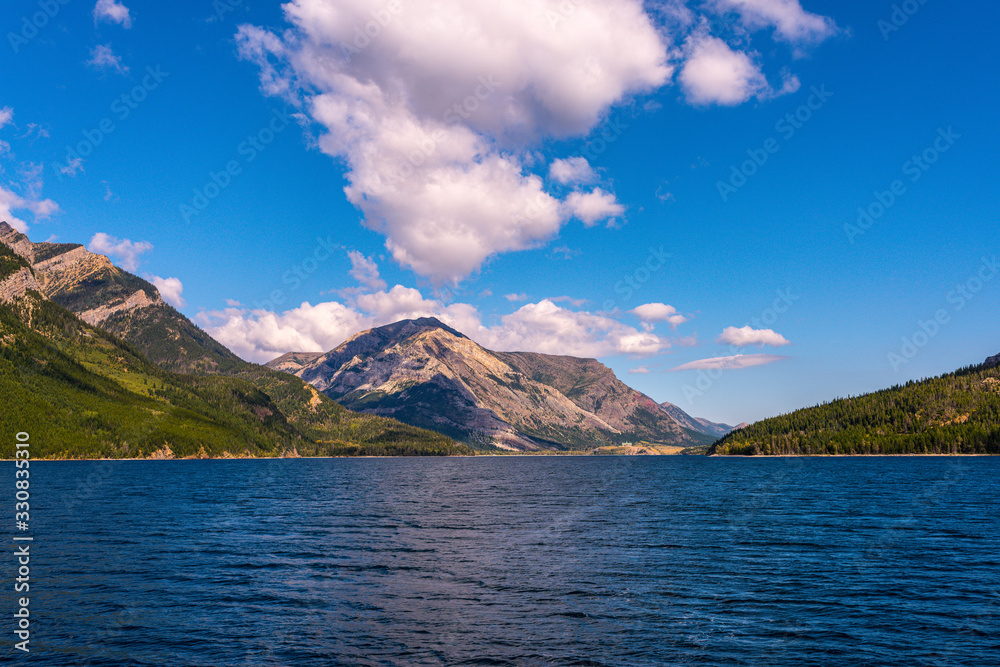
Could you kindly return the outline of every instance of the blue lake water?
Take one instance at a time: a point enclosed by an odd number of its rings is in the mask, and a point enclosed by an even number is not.
[[[3,661],[36,665],[651,665],[990,665],[1000,661],[1000,458],[711,459],[700,457],[485,457],[453,459],[378,459],[32,463],[32,653],[13,652],[13,557],[2,563]],[[5,463],[0,474],[0,493],[13,497],[13,464]]]

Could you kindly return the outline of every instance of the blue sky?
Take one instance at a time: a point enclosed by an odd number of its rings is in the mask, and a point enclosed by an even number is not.
[[[697,415],[732,424],[955,369],[999,352],[1000,277],[992,264],[997,248],[998,55],[991,32],[1000,14],[994,3],[731,0],[659,2],[564,0],[507,3],[335,0],[182,2],[6,2],[0,66],[0,214],[37,240],[81,242],[157,283],[165,297],[240,355],[259,362],[291,349],[330,349],[356,330],[414,315],[437,315],[488,347],[597,356],[630,385]]]

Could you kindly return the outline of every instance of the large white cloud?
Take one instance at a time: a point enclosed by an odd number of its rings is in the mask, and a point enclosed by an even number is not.
[[[629,95],[661,86],[672,76],[665,43],[637,0],[546,0],[496,3],[461,0],[422,0],[387,4],[379,0],[295,0],[283,7],[294,28],[279,36],[250,26],[241,26],[238,36],[242,56],[259,63],[264,91],[302,99],[311,119],[321,126],[320,149],[347,162],[347,197],[364,212],[366,224],[387,236],[387,247],[397,261],[438,282],[455,281],[476,270],[491,254],[534,247],[553,237],[579,207],[567,207],[545,190],[542,179],[524,165],[528,149],[542,139],[584,135],[599,122],[609,107]],[[618,208],[606,205],[585,208],[586,222],[597,223],[601,214],[618,215]]]
[[[264,93],[283,97],[303,110],[300,120],[317,130],[316,146],[346,165],[346,197],[364,213],[364,224],[383,234],[393,259],[438,284],[461,281],[494,254],[537,247],[552,238],[574,216],[588,225],[620,217],[625,208],[606,187],[557,195],[547,191],[536,147],[553,145],[551,140],[583,137],[595,128],[616,104],[669,83],[677,67],[687,99],[695,104],[736,105],[755,97],[765,99],[798,89],[798,79],[787,73],[777,91],[769,85],[755,52],[737,49],[713,34],[709,18],[722,12],[738,12],[744,30],[774,25],[776,37],[796,43],[820,40],[835,28],[831,20],[803,11],[797,0],[720,0],[650,3],[628,0],[293,0],[282,6],[289,26],[278,32],[243,24],[236,35],[241,57],[257,64]],[[548,176],[557,185],[592,183],[597,175],[584,158],[553,159]]]
[[[328,351],[359,331],[401,320],[429,316],[436,317],[489,349],[508,351],[529,351],[590,357],[624,354],[638,356],[653,355],[671,346],[671,341],[646,331],[641,331],[604,316],[564,308],[547,299],[526,305],[502,317],[499,324],[487,327],[475,306],[463,303],[445,304],[437,300],[424,298],[418,290],[398,285],[389,290],[360,295],[350,303],[328,302],[314,305],[307,303],[282,313],[236,307],[201,313],[195,318],[212,336],[244,358],[253,361],[267,361],[290,351]]]

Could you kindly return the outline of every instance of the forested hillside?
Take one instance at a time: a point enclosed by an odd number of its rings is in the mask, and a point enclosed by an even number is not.
[[[725,436],[711,447],[708,454],[729,455],[837,455],[894,454],[1000,454],[1000,370],[992,358],[985,363],[932,379],[912,382],[874,393],[835,401],[755,423]]]

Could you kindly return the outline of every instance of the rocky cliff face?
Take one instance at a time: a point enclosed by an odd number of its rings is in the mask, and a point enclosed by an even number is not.
[[[41,288],[37,282],[33,273],[29,268],[22,267],[7,277],[0,281],[0,303],[9,303],[22,296],[30,290],[41,292]]]
[[[709,444],[714,438],[680,426],[658,403],[621,383],[609,369],[595,360],[528,353],[499,353],[488,350],[432,317],[405,321],[359,333],[326,354],[292,353],[272,361],[268,366],[294,373],[349,409],[395,417],[403,422],[432,429],[472,443],[513,450],[578,449],[635,441],[686,446]]]

